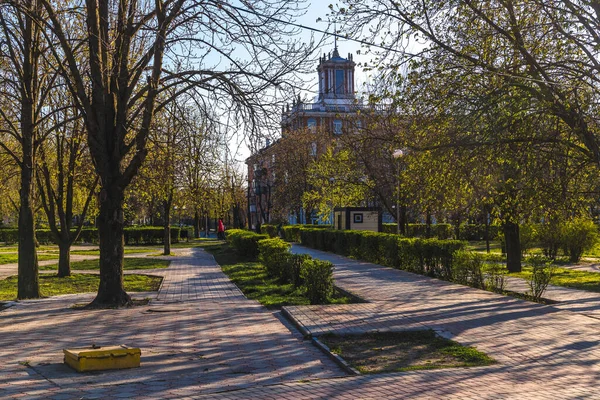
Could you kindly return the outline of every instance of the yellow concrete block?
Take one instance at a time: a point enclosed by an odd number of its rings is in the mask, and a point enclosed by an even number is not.
[[[116,369],[134,368],[140,366],[141,349],[137,348],[133,348],[122,345],[117,346],[108,346],[70,349],[63,349],[64,355],[64,362],[71,367],[79,372]]]

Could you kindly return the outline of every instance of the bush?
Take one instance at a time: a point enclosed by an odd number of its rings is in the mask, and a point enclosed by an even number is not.
[[[487,262],[484,268],[485,283],[487,289],[496,292],[503,292],[505,288],[505,276],[507,272],[504,262],[504,257],[501,255],[487,254],[484,258]]]
[[[274,238],[278,237],[277,227],[276,225],[266,224],[262,224],[260,230],[261,228],[261,234],[266,234],[270,236],[268,237]]]
[[[452,226],[449,224],[440,223],[438,224],[431,224],[431,236],[440,239],[448,239],[452,237]],[[420,237],[425,238],[427,235],[427,224],[408,224],[408,228],[405,237]],[[397,233],[397,223],[387,223],[382,225],[382,233],[395,234]]]
[[[481,289],[485,289],[485,285],[483,271],[483,259],[480,254],[469,251],[461,251],[463,250],[455,252],[452,267],[452,280],[455,282]]]
[[[302,277],[302,265],[305,260],[311,259],[310,255],[304,254],[288,254],[287,267],[289,269],[291,278],[291,282],[295,287],[299,287],[304,285],[304,281]]]
[[[451,279],[452,273],[452,260],[454,252],[465,247],[466,243],[461,241],[451,240],[402,238],[397,235],[364,231],[311,229],[305,228],[300,231],[302,244],[319,250],[328,251],[366,261],[445,279]]]
[[[301,271],[301,278],[303,279],[307,295],[311,304],[321,304],[326,303],[333,293],[333,264],[330,262],[311,259],[306,259],[302,262]]]
[[[539,256],[532,256],[527,259],[527,263],[531,266],[532,272],[528,280],[531,295],[534,301],[539,301],[542,297],[554,273],[555,269],[551,264],[551,260],[545,257]]]
[[[587,218],[576,218],[565,223],[561,229],[562,243],[565,254],[569,254],[570,262],[579,262],[584,252],[591,249],[597,244],[599,239],[598,228],[592,220]]]
[[[260,262],[264,265],[269,275],[278,279],[284,283],[289,283],[293,282],[293,272],[289,265],[289,250],[291,246],[290,244],[278,238],[273,238],[271,239],[265,239],[258,241],[259,258]]]
[[[256,259],[259,253],[258,244],[259,240],[268,239],[268,235],[258,234],[254,232],[240,229],[231,229],[226,232],[226,241],[235,248],[238,254],[245,256],[251,259]]]
[[[543,250],[545,256],[552,259],[555,259],[562,242],[561,234],[561,230],[560,226],[558,222],[547,223],[538,225],[537,238]]]
[[[299,242],[300,240],[300,232],[301,226],[299,225],[288,225],[282,227],[283,235],[285,241],[290,242]]]
[[[164,243],[164,228],[155,226],[146,226],[142,227],[126,227],[124,230],[124,240],[126,245],[137,245],[160,244]],[[180,227],[171,227],[171,243],[178,243],[180,238]]]

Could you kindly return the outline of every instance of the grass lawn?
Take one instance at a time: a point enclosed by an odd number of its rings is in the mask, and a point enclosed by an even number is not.
[[[94,292],[98,291],[99,280],[99,276],[86,274],[74,274],[69,277],[59,278],[55,275],[45,274],[39,275],[40,291],[43,296],[51,296],[67,294]],[[163,278],[144,275],[124,275],[124,287],[126,291],[136,292],[147,291],[157,291]],[[12,300],[16,299],[17,293],[17,276],[12,276],[8,278],[0,281],[0,300]]]
[[[131,254],[144,253],[155,252],[157,249],[157,247],[134,247],[126,246],[124,249],[124,254]],[[72,250],[70,254],[79,255],[94,255],[99,256],[99,250],[96,246],[96,248],[92,248],[88,250]],[[58,249],[54,249],[53,251],[58,253]]]
[[[276,278],[269,277],[264,266],[258,262],[245,260],[234,252],[235,251],[225,244],[220,243],[205,248],[212,253],[225,274],[237,285],[248,298],[257,300],[268,308],[275,309],[288,305],[306,305],[311,304],[301,288],[294,288],[293,284],[280,284]],[[337,294],[331,299],[331,303],[336,304],[345,304],[350,303],[352,299],[343,295]]]
[[[553,276],[550,282],[551,285],[566,287],[595,292],[600,292],[600,273],[574,270],[566,268],[555,267]],[[529,279],[531,272],[531,267],[527,266],[523,266],[522,272],[518,273],[509,273],[508,275],[525,279]]]
[[[10,264],[17,263],[18,261],[18,254],[16,253],[0,253],[0,264]],[[57,260],[58,258],[58,254],[50,254],[38,253],[38,261],[51,260]]]
[[[470,241],[465,249],[478,252],[486,252],[486,242],[484,241]],[[501,252],[501,245],[499,241],[490,241],[490,253],[496,253],[500,254]]]
[[[329,334],[318,338],[329,347],[332,352],[339,355],[353,367],[362,373],[366,374],[442,368],[480,366],[492,364],[496,361],[474,348],[463,346],[453,341],[439,337],[431,330],[424,330],[420,331],[385,332],[343,336]]]
[[[140,258],[124,258],[124,270],[154,269],[163,269],[168,267],[171,261],[158,259],[146,258],[142,257]],[[95,270],[99,269],[99,260],[82,260],[84,261],[71,262],[71,270]],[[51,266],[40,266],[39,270],[53,270],[57,268],[56,264]]]

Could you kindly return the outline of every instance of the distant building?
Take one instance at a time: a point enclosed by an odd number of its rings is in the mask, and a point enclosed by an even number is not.
[[[290,105],[285,106],[282,111],[281,128],[283,137],[289,132],[304,129],[313,129],[331,137],[362,128],[363,121],[358,117],[358,111],[364,110],[374,111],[372,106],[365,107],[356,97],[355,84],[355,64],[351,53],[346,59],[341,57],[336,46],[332,52],[321,57],[317,69],[319,81],[319,94],[314,98],[312,103],[305,103],[299,97]],[[278,142],[271,143],[267,141],[266,146],[250,156],[246,161],[248,169],[248,218],[250,227],[271,222],[272,197],[276,171],[273,169],[276,162],[275,150]],[[290,223],[314,222],[318,219],[316,215],[302,216],[300,222],[293,218]],[[321,150],[315,142],[306,150],[316,157]]]

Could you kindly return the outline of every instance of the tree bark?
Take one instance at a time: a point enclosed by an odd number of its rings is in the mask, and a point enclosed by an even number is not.
[[[507,258],[507,268],[509,272],[521,272],[521,249],[519,235],[519,225],[515,223],[511,222],[504,222],[503,227],[504,234],[505,238],[505,242]]]
[[[69,240],[61,240],[59,243],[59,256],[58,273],[58,277],[66,277],[71,275],[70,260],[70,249],[71,245]]]
[[[194,236],[196,239],[200,238],[201,229],[200,224],[200,215],[198,210],[196,208],[194,216]]]
[[[163,203],[164,209],[164,239],[163,237],[164,244],[164,248],[163,255],[171,255],[171,234],[170,215],[170,211],[171,205],[169,201],[165,200]]]
[[[430,212],[428,211],[427,210],[426,217],[426,238],[430,238],[431,236],[431,231],[432,217]]]
[[[100,194],[100,211],[98,221],[98,228],[100,243],[100,282],[97,296],[89,306],[94,307],[109,305],[114,306],[122,306],[131,305],[131,298],[125,291],[123,286],[124,230],[124,221],[123,204],[124,198],[123,189],[105,185]]]
[[[21,169],[21,180],[20,197],[19,220],[18,264],[18,288],[17,299],[40,298],[38,271],[38,262],[35,244],[35,232],[33,212],[31,202],[32,179],[33,169],[32,165],[27,166],[23,165]]]

